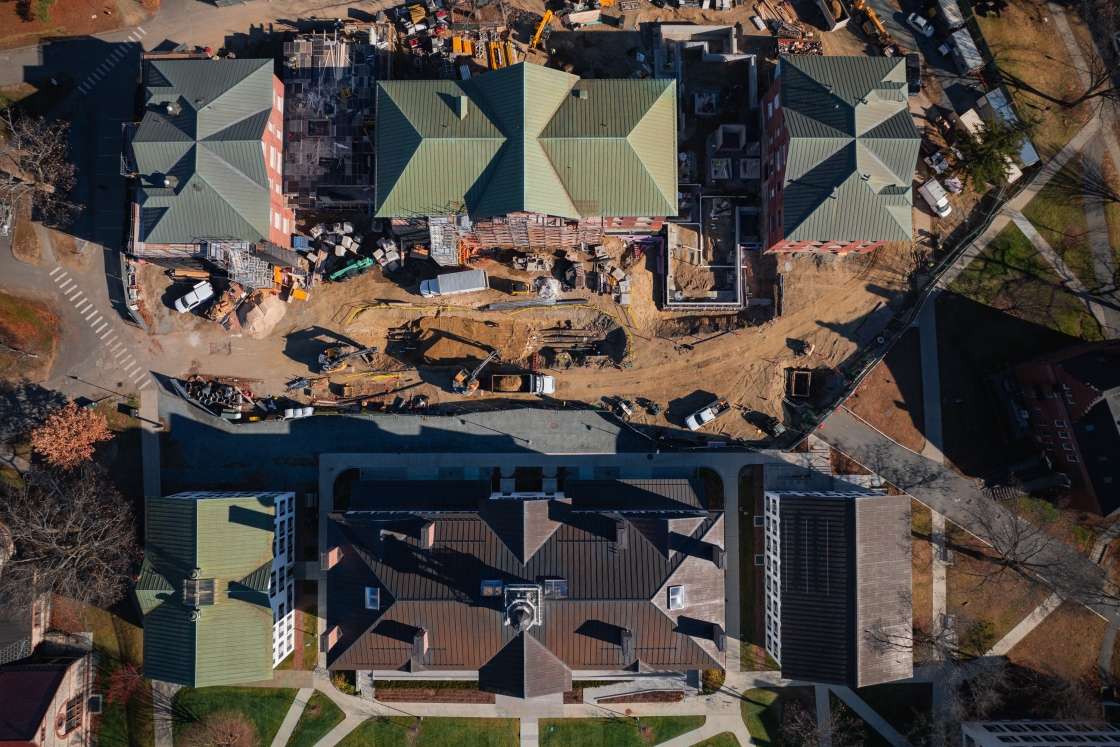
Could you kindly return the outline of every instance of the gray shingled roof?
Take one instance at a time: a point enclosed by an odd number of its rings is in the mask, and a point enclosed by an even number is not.
[[[782,111],[790,136],[783,187],[784,239],[792,241],[911,241],[912,231],[912,184],[921,140],[908,110],[904,61],[890,57],[784,57],[781,62],[780,91]]]
[[[263,241],[269,236],[270,192],[261,140],[273,107],[273,60],[236,59],[232,60],[151,60],[147,61],[145,99],[147,110],[131,144],[140,178],[141,241],[154,244],[193,244],[206,239],[218,240]]]

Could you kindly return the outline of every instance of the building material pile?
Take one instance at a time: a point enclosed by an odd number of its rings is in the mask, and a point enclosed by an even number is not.
[[[270,333],[285,314],[286,306],[276,294],[257,292],[249,301],[242,305],[238,312],[238,317],[244,334],[255,339],[262,339]]]

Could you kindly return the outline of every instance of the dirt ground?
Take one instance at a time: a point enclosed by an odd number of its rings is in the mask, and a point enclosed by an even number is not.
[[[920,344],[920,331],[916,328],[908,331],[897,341],[888,354],[868,375],[846,404],[847,408],[874,427],[912,451],[920,453],[925,444]]]
[[[932,632],[932,556],[931,533],[931,511],[926,507],[911,498],[911,543],[912,565],[912,608],[913,612],[912,625],[915,631],[921,630],[928,634]]]
[[[1011,662],[1038,672],[1085,684],[1095,691],[1100,686],[1098,677],[1100,646],[1107,625],[1106,621],[1077,603],[1066,602],[1060,606],[1009,652],[1008,657]]]
[[[87,35],[112,30],[125,24],[115,0],[16,0],[0,3],[0,49],[9,49],[29,45],[44,37]]]
[[[58,321],[54,308],[48,302],[0,293],[0,379],[12,381],[16,380],[41,381],[47,378],[55,356],[59,332]]]

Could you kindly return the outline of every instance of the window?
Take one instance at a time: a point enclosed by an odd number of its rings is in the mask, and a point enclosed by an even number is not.
[[[566,598],[568,594],[568,584],[566,579],[549,579],[544,581],[544,596],[547,598]]]
[[[1076,463],[1079,461],[1077,456],[1072,454],[1068,454],[1067,456],[1066,454],[1066,460],[1072,463]]]
[[[1040,439],[1047,440],[1051,439],[1051,433],[1047,430],[1043,430],[1039,432]]]
[[[761,527],[765,525],[764,522],[767,518],[763,516],[754,516],[754,527]]]
[[[773,102],[768,102],[767,105],[767,119],[771,118],[773,114]]]
[[[365,609],[378,610],[379,608],[379,589],[376,587],[365,587]]]
[[[1091,425],[1086,425],[1083,429],[1087,432],[1092,432],[1095,430],[1095,426]]]
[[[1059,431],[1057,434],[1059,439],[1069,439],[1070,437],[1068,432]]]
[[[1063,428],[1067,427],[1066,421],[1062,420],[1054,420],[1053,423],[1054,427]]]
[[[755,554],[755,565],[760,566],[764,565],[765,561],[765,555],[761,554]]]
[[[1073,445],[1068,443],[1062,443],[1062,448],[1067,451],[1073,451],[1074,449]]]
[[[500,580],[483,580],[481,583],[481,595],[484,597],[498,597],[502,595],[503,589],[503,582]]]
[[[80,726],[82,722],[83,708],[83,699],[81,695],[66,702],[63,712],[59,714],[57,725],[62,730],[62,734],[67,734]]]
[[[780,93],[776,93],[775,95],[774,102],[774,106],[776,112],[780,107]]]
[[[684,605],[684,594],[682,586],[671,586],[668,590],[668,608],[671,610],[676,610],[683,609]]]
[[[1040,420],[1036,420],[1036,425],[1040,427],[1044,427],[1047,425],[1047,421],[1042,419],[1038,419]]]
[[[1037,398],[1037,393],[1032,390],[1033,391],[1028,391],[1026,395],[1027,397],[1033,399]]]

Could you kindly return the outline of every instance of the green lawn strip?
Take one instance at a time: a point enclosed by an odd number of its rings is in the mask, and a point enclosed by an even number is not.
[[[860,698],[903,736],[910,734],[923,720],[923,715],[927,720],[931,717],[932,705],[932,683],[905,684],[886,684],[859,688],[854,691]]]
[[[229,687],[218,686],[202,688],[184,688],[176,694],[174,704],[174,737],[178,739],[192,723],[202,720],[206,715],[217,711],[228,710],[241,713],[253,723],[258,741],[262,746],[271,744],[294,700],[297,689]]]
[[[345,716],[341,710],[325,695],[319,692],[315,692],[310,699],[299,720],[291,737],[287,743],[287,747],[311,747],[344,720]]]
[[[1087,223],[1084,203],[1083,164],[1080,156],[1074,156],[1024,209],[1023,213],[1076,276],[1090,292],[1097,293],[1099,288],[1095,274],[1091,247],[1087,233]]]
[[[778,690],[754,688],[747,691],[744,695],[741,704],[741,711],[743,719],[752,738],[764,743],[775,744],[778,738],[778,729],[779,721],[776,703],[779,695]]]
[[[740,743],[736,737],[730,732],[723,732],[707,740],[692,746],[695,747],[740,747]]]
[[[441,747],[448,745],[459,747],[517,747],[520,742],[519,720],[514,719],[434,718],[425,718],[420,726],[419,732],[414,738],[409,730],[418,722],[413,718],[401,716],[397,717],[383,717],[366,721],[341,740],[338,747]]]
[[[45,304],[0,292],[0,332],[6,330],[22,339],[10,340],[14,344],[21,345],[25,339],[36,351],[46,351],[51,349],[58,334],[58,323]]]
[[[1100,326],[1081,300],[1063,286],[1057,276],[1016,225],[1009,223],[969,265],[950,286],[950,291],[988,306],[992,306],[1012,315],[1085,340],[1103,340]]]
[[[113,673],[126,664],[141,667],[143,650],[142,629],[123,618],[135,616],[130,604],[125,601],[108,610],[85,606],[79,613],[82,628],[93,633],[95,650],[99,653],[98,673],[100,692],[108,694]],[[99,725],[99,742],[107,747],[151,747],[154,743],[151,703],[151,683],[145,679],[127,705],[104,703]]]
[[[674,717],[543,719],[539,720],[539,741],[546,747],[643,747],[644,743],[640,729],[647,728],[652,731],[653,744],[659,744],[701,727],[707,718],[703,716]]]

